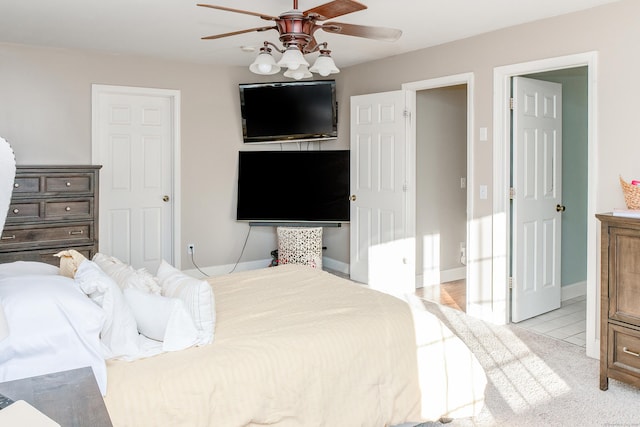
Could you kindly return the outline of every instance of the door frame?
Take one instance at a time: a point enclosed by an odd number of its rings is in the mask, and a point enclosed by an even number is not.
[[[407,107],[411,114],[411,118],[407,135],[407,174],[408,190],[407,223],[411,224],[412,238],[416,241],[416,174],[417,118],[416,92],[426,90],[461,85],[467,85],[467,134],[466,143],[467,165],[466,171],[467,175],[466,198],[467,208],[466,233],[466,256],[467,262],[465,266],[467,295],[465,303],[468,314],[480,317],[480,313],[474,311],[475,304],[469,304],[470,300],[473,296],[469,293],[470,283],[475,283],[478,276],[475,268],[471,268],[474,257],[473,248],[479,247],[472,242],[477,242],[480,237],[477,229],[471,226],[474,209],[471,189],[475,188],[473,147],[474,143],[474,73],[470,72],[402,84],[402,89],[407,92]]]
[[[110,85],[92,84],[92,164],[99,164],[101,160],[99,156],[98,143],[99,139],[98,130],[99,114],[98,101],[101,95],[112,95],[143,96],[168,98],[171,106],[172,134],[171,138],[172,168],[172,191],[173,195],[172,212],[173,223],[171,233],[173,262],[177,269],[181,268],[180,250],[181,246],[181,205],[180,178],[181,174],[180,163],[180,149],[181,145],[180,134],[180,119],[181,95],[179,90]],[[102,216],[103,205],[99,203],[100,216]]]
[[[597,133],[597,51],[582,53],[509,65],[494,68],[493,131],[493,256],[492,270],[493,322],[500,324],[509,323],[510,308],[508,278],[509,274],[509,244],[511,237],[511,227],[509,215],[509,195],[511,159],[510,137],[511,131],[509,100],[511,96],[511,78],[520,75],[586,66],[588,77],[588,134],[587,139],[588,149],[587,232],[587,282],[586,355],[597,358],[599,354],[597,276],[599,269],[597,262],[597,241],[598,225],[595,217],[597,202],[596,190],[598,179],[596,156],[598,144]]]

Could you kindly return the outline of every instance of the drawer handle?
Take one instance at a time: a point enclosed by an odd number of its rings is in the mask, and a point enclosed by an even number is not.
[[[10,236],[2,236],[0,239],[1,240],[15,240],[16,238],[15,234]]]
[[[14,208],[13,211],[14,214],[18,214],[19,213],[19,209],[18,208]]]
[[[83,230],[79,230],[73,231],[74,230],[70,231],[69,230],[69,235],[81,235],[83,234]]]
[[[20,184],[18,183],[14,183],[14,188],[19,188],[20,186]]]
[[[69,212],[70,210],[71,212],[71,207],[67,206],[66,208],[65,206],[65,211]]]
[[[66,182],[66,186],[69,187],[71,186],[71,182]]]
[[[635,352],[631,351],[626,347],[623,347],[623,352],[630,355],[637,357],[640,357],[640,353]]]

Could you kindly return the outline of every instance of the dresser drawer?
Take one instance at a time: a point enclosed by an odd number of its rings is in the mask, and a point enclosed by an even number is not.
[[[19,222],[31,221],[40,219],[43,216],[41,210],[41,203],[36,201],[36,202],[26,202],[14,203],[10,205],[6,220],[6,223],[9,224]]]
[[[50,201],[46,202],[45,211],[45,219],[62,219],[91,218],[93,214],[93,203],[92,199],[84,199],[81,200]]]
[[[30,201],[18,201],[11,204],[8,211],[6,224],[17,224],[44,220],[47,221],[75,221],[83,219],[91,219],[93,216],[93,198],[71,199],[61,199],[53,198],[53,199]]]
[[[36,193],[40,192],[40,177],[16,177],[14,181],[13,193],[14,195],[22,193]]]
[[[609,358],[609,369],[618,371],[626,375],[631,375],[640,378],[640,331],[633,329],[624,327],[614,324],[609,324]]]
[[[92,179],[93,175],[85,174],[87,175],[71,176],[46,176],[44,180],[44,193],[50,193],[54,192],[57,193],[84,193],[93,191],[93,184]]]
[[[51,244],[70,245],[84,243],[92,243],[93,237],[93,222],[86,223],[45,225],[6,226],[2,234],[0,240],[0,251],[7,249],[13,250],[20,248],[27,247],[34,244]]]
[[[21,199],[25,198],[47,196],[62,196],[76,194],[94,194],[95,184],[94,173],[79,172],[59,173],[52,173],[41,175],[32,175],[32,172],[27,172],[21,176],[18,174],[14,181],[13,198]],[[21,172],[18,168],[17,174]]]
[[[60,265],[60,258],[55,256],[55,254],[63,250],[68,250],[73,249],[84,255],[87,259],[91,259],[97,252],[97,245],[91,245],[87,246],[66,246],[62,248],[50,249],[42,249],[18,251],[7,252],[5,253],[0,252],[0,263],[5,263],[17,261],[33,261],[42,262],[53,265],[58,266]]]

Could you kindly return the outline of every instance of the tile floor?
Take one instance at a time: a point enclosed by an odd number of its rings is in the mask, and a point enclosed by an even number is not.
[[[552,311],[518,323],[513,323],[513,325],[527,329],[537,333],[559,339],[585,348],[586,342],[586,296],[581,296],[575,298],[563,301],[559,309]]]

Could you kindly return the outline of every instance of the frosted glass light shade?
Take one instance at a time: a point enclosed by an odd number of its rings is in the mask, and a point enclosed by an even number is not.
[[[301,66],[309,67],[309,64],[306,60],[301,52],[297,46],[289,46],[283,54],[282,58],[278,61],[277,65],[284,68],[288,68],[290,70],[297,70]]]
[[[278,73],[280,70],[280,66],[277,65],[274,58],[269,52],[261,51],[254,61],[250,66],[250,71],[256,74],[263,75],[270,75]]]
[[[310,78],[313,76],[306,65],[301,65],[295,70],[288,69],[284,74],[285,77],[294,78],[292,79],[299,80],[303,78]]]
[[[331,56],[327,55],[321,54],[316,60],[312,67],[309,70],[310,72],[317,73],[324,77],[325,77],[331,74],[339,73],[339,70],[336,66]]]

